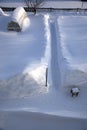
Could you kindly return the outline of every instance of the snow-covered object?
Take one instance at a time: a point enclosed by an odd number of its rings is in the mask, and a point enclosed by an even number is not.
[[[58,23],[60,38],[60,44],[58,46],[59,50],[58,51],[59,55],[58,59],[59,65],[61,76],[61,82],[62,86],[66,86],[77,85],[83,86],[84,83],[87,83],[87,17],[85,16],[60,16],[58,19]]]
[[[8,23],[8,30],[10,30],[21,31],[22,29],[23,22],[24,20],[27,16],[27,14],[23,7],[17,7],[14,11],[13,13],[11,22]]]
[[[78,96],[79,92],[80,92],[79,88],[75,87],[74,86],[71,90],[72,98],[74,96]]]
[[[79,91],[80,90],[76,87],[72,88],[72,90],[73,93],[78,93]]]

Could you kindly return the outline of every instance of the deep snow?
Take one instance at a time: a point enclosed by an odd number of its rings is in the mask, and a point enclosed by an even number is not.
[[[76,98],[72,98],[70,94],[70,88],[68,87],[61,87],[61,83],[60,81],[64,79],[61,76],[61,72],[64,72],[64,68],[60,68],[60,63],[62,64],[64,61],[61,57],[63,53],[60,53],[60,45],[62,44],[62,40],[67,36],[67,45],[69,40],[72,43],[72,38],[70,34],[66,33],[67,28],[70,28],[70,33],[72,30],[72,35],[75,35],[74,40],[79,40],[78,33],[74,34],[73,28],[75,25],[75,29],[78,30],[77,24],[79,27],[79,33],[83,30],[85,35],[81,35],[84,40],[87,41],[84,38],[86,34],[86,28],[84,32],[84,26],[86,26],[86,13],[82,12],[77,13],[73,12],[67,13],[62,12],[58,13],[54,13],[38,13],[35,15],[29,13],[29,19],[25,20],[23,25],[23,29],[21,33],[14,32],[10,32],[6,29],[8,21],[10,21],[11,13],[7,13],[10,15],[8,16],[0,16],[0,23],[1,28],[0,33],[0,61],[1,59],[0,66],[0,102],[0,109],[28,109],[33,112],[33,107],[35,111],[47,113],[49,112],[50,114],[54,113],[55,114],[62,115],[78,117],[83,118],[81,117],[86,117],[87,107],[87,103],[85,99],[87,91],[86,84],[85,82],[81,88],[80,93],[80,95]],[[46,69],[48,67],[48,86],[46,89],[45,83],[45,79]],[[64,58],[68,62],[66,54]],[[72,24],[68,23],[70,19]],[[70,44],[70,45],[74,45],[75,44]],[[77,59],[79,61],[78,56]],[[74,113],[72,116],[72,112]],[[86,44],[83,45],[86,46]],[[84,50],[81,51],[84,52]],[[62,62],[59,61],[62,60]],[[39,29],[39,34],[38,32]],[[75,57],[76,59],[76,54]],[[83,61],[83,56],[82,59]],[[66,63],[65,66],[66,68]],[[72,68],[71,69],[73,72]],[[67,75],[68,77],[68,72]],[[64,63],[63,66],[64,67]]]
[[[3,16],[0,17],[0,24],[1,28],[0,35],[0,49],[1,47],[0,54],[0,58],[1,62],[0,67],[0,99],[3,98],[8,98],[27,97],[33,91],[35,95],[35,92],[43,93],[46,91],[45,82],[46,69],[48,65],[48,60],[49,60],[48,56],[50,55],[49,52],[49,37],[48,22],[49,16],[47,15],[37,15],[35,16],[32,14],[24,20],[22,31],[21,33],[7,31],[7,25],[10,20],[11,15],[7,17]],[[39,34],[38,32],[39,29]],[[31,86],[33,87],[28,87]],[[27,92],[26,90],[27,88]]]
[[[87,39],[86,34],[87,36],[87,16],[60,16],[58,19],[58,23],[60,39],[58,39],[59,42],[57,43],[60,43],[60,50],[61,56],[62,54],[61,58],[58,58],[60,64],[61,80],[62,86],[66,86],[75,85],[82,87],[84,83],[87,83],[87,57],[86,59],[87,53],[87,48],[86,43]]]
[[[61,71],[64,75],[64,69],[68,68],[70,65],[75,63],[75,59],[76,57],[76,62],[81,63],[80,61],[86,61],[85,57],[86,53],[85,48],[86,50],[86,42],[87,38],[86,37],[87,31],[86,27],[87,23],[87,12],[65,12],[42,13],[38,13],[35,15],[31,13],[28,13],[28,18],[24,21],[23,26],[22,32],[19,33],[15,32],[11,32],[7,31],[7,24],[11,18],[11,13],[7,12],[7,16],[0,16],[0,76],[0,128],[9,130],[14,129],[33,129],[31,130],[40,129],[46,129],[46,130],[50,129],[59,130],[57,129],[66,130],[72,129],[79,130],[87,130],[87,103],[86,99],[87,95],[87,86],[86,88],[87,83],[81,84],[80,89],[80,93],[78,97],[72,98],[70,94],[70,87],[61,87],[61,83],[60,81],[64,79],[61,75]],[[47,66],[48,68],[48,86],[46,89],[45,82],[45,76]],[[68,63],[68,57],[72,54],[73,62]],[[71,53],[69,55],[62,54],[66,52],[63,47]],[[82,42],[85,45],[80,48],[80,43],[82,46]],[[73,40],[76,44],[70,44]],[[78,47],[73,50],[74,45]],[[73,67],[71,67],[72,72],[74,72]],[[79,58],[78,51],[79,53],[81,58]],[[81,41],[77,44],[77,41]],[[78,74],[75,76],[78,77]],[[86,70],[87,69],[83,67]]]

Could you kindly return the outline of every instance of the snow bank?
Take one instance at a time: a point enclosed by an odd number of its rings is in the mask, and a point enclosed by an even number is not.
[[[61,55],[58,60],[59,60],[61,76],[61,80],[62,86],[77,85],[81,85],[87,82],[87,17],[85,16],[61,16],[58,18],[58,22],[60,37],[60,50],[62,51],[58,52],[62,54]]]
[[[33,75],[29,74],[28,73],[24,74],[17,75],[13,77],[8,79],[9,80],[0,80],[0,99],[16,99],[29,97],[44,93],[46,93],[47,89],[45,86],[44,82],[43,81],[44,77],[42,77],[40,79],[40,76],[38,76],[40,80],[42,81],[38,82],[36,79],[36,82],[33,76],[35,74],[33,71]],[[42,75],[43,76],[43,72]]]

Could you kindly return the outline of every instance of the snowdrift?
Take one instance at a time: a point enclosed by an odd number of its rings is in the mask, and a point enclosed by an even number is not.
[[[81,85],[87,82],[87,17],[85,16],[60,16],[58,19],[58,23],[60,38],[60,43],[59,45],[60,51],[58,52],[60,56],[58,59],[60,68],[61,76],[61,82],[62,86],[79,85]]]

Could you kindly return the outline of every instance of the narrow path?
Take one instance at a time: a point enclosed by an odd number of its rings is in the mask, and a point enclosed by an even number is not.
[[[57,43],[57,39],[55,25],[55,21],[53,21],[50,23],[51,35],[51,64],[52,76],[52,80],[53,86],[58,87],[60,84],[60,74],[58,64],[58,54]]]

